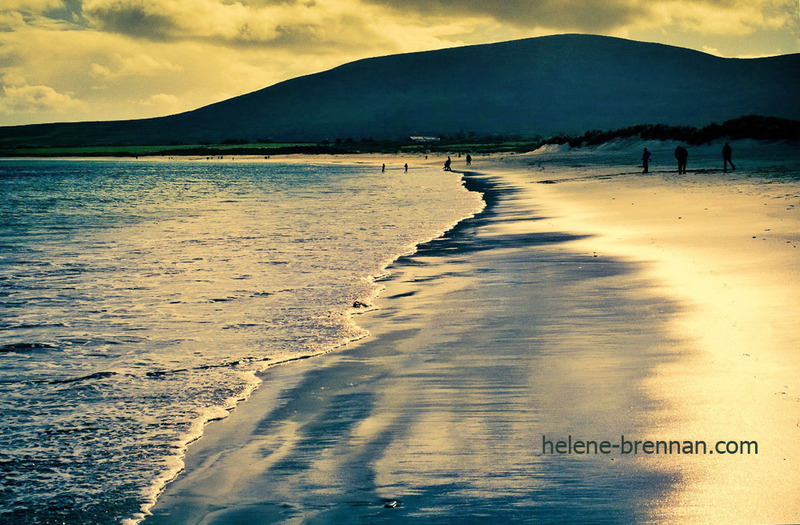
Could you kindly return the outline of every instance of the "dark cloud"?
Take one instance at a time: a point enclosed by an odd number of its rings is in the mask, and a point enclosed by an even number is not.
[[[142,5],[122,4],[113,4],[109,5],[99,5],[88,7],[84,6],[83,14],[93,25],[102,30],[153,40],[169,40],[175,34],[178,29],[177,25],[169,17],[148,11]]]
[[[82,17],[82,0],[63,0],[59,6],[59,7],[45,11],[45,15],[55,20],[59,20],[79,24],[84,21]]]
[[[81,11],[83,18],[92,28],[107,32],[122,34],[139,39],[162,42],[192,40],[227,47],[250,48],[291,48],[294,52],[337,53],[361,49],[381,41],[380,36],[370,26],[366,18],[358,16],[359,9],[343,12],[319,6],[307,0],[252,0],[232,3],[225,0],[212,0],[201,2],[193,0],[85,0]]]
[[[471,15],[488,16],[501,22],[521,27],[534,27],[571,30],[600,31],[616,28],[624,25],[647,12],[647,8],[642,3],[608,0],[502,0],[498,1],[470,0],[364,0],[368,3],[390,7],[400,11],[414,10],[421,14],[428,14],[458,17]]]

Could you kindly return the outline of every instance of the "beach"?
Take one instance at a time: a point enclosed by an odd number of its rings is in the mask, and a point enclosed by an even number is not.
[[[237,1],[9,1],[0,11],[0,208],[0,525],[525,524],[628,525],[800,523],[800,43],[796,11],[783,2],[539,2]]]
[[[558,212],[548,226],[595,230],[603,234],[575,244],[578,249],[644,262],[644,274],[662,285],[663,293],[683,305],[671,324],[670,334],[687,349],[681,359],[657,368],[647,387],[666,409],[650,432],[678,436],[719,436],[719,440],[752,440],[758,443],[759,454],[733,458],[701,454],[690,467],[683,458],[666,457],[685,477],[671,504],[687,513],[685,519],[696,522],[791,522],[799,519],[795,467],[800,460],[794,443],[800,426],[800,394],[796,380],[800,367],[797,351],[800,335],[795,327],[799,301],[796,287],[800,273],[797,177],[785,165],[784,148],[753,144],[740,144],[750,157],[752,170],[724,173],[715,165],[717,148],[697,148],[696,155],[705,168],[681,177],[668,168],[652,177],[618,174],[606,168],[600,185],[589,179],[535,186],[538,202],[549,202]]]
[[[469,167],[455,158],[452,169],[463,172],[466,188],[483,194],[485,209],[390,265],[379,297],[368,308],[354,310],[354,321],[371,335],[325,355],[272,367],[262,374],[260,388],[225,419],[207,425],[203,437],[189,447],[183,471],[169,484],[144,524],[180,523],[365,522],[710,523],[793,522],[800,517],[796,476],[800,405],[797,313],[800,227],[797,165],[762,159],[729,175],[716,168],[716,149],[691,155],[689,174],[680,177],[665,163],[646,176],[624,165],[633,150],[627,146],[611,152],[593,151],[592,156],[553,151],[479,158]],[[654,453],[655,442],[680,443],[681,453]],[[586,454],[588,441],[607,451]]]

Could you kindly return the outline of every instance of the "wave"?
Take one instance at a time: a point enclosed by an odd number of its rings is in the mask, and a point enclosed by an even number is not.
[[[245,402],[262,383],[260,376],[273,367],[286,365],[299,361],[320,357],[366,339],[370,336],[369,332],[355,323],[356,316],[375,309],[374,305],[385,287],[379,284],[391,278],[391,266],[400,260],[412,256],[418,252],[420,248],[448,235],[464,222],[473,219],[485,210],[486,204],[482,187],[465,183],[467,179],[463,177],[464,187],[469,191],[481,195],[480,207],[447,224],[437,232],[420,239],[383,261],[378,271],[364,278],[373,285],[370,293],[358,297],[350,308],[342,311],[361,334],[332,344],[314,353],[269,362],[257,373],[258,383],[249,391],[247,396],[240,398],[224,413],[216,412],[213,416],[209,415],[198,421],[194,431],[182,446],[179,461],[173,474],[159,478],[151,488],[152,500],[142,506],[142,513],[133,518],[124,521],[122,525],[137,525],[147,517],[155,504],[170,482],[176,479],[184,467],[184,458],[189,446],[193,443],[202,438],[206,425],[212,422],[227,418],[240,403]]]

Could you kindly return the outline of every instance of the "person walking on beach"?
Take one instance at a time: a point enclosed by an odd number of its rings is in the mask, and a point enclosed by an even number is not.
[[[470,154],[467,154],[466,157],[466,163],[468,166],[471,165],[471,161],[472,159]]]
[[[407,174],[408,170],[408,165],[406,162],[404,165],[404,170]]]
[[[648,173],[649,173],[649,161],[651,154],[646,147],[643,150],[642,158],[643,174]]]
[[[385,172],[385,164],[386,163],[382,164],[382,173]]]
[[[448,156],[448,157],[444,164],[443,170],[446,171],[452,171],[451,168],[451,161],[452,163],[450,156]]]
[[[736,169],[732,161],[732,150],[728,142],[725,142],[722,151],[723,160],[724,166],[723,171],[727,173],[727,166],[729,162],[732,170]]]
[[[674,154],[678,162],[678,174],[686,174],[686,168],[688,156],[688,151],[682,146],[677,146]]]

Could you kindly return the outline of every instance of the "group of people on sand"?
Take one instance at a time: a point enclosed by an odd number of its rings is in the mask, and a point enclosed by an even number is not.
[[[449,155],[444,163],[443,170],[446,171],[452,171],[451,165],[453,161]],[[467,166],[471,166],[472,158],[470,154],[466,154],[465,159]],[[385,174],[386,168],[386,164],[382,162],[381,168],[381,172]],[[405,173],[407,173],[409,169],[408,163],[405,163],[403,167]],[[459,152],[458,156],[460,159],[461,155]],[[425,159],[427,160],[428,156],[426,154]]]
[[[452,171],[451,167],[452,161],[450,156],[448,156],[446,161],[444,163],[443,170],[446,171]],[[466,165],[470,166],[471,164],[472,159],[470,154],[467,154],[465,159],[466,161]],[[459,156],[460,158],[460,153]]]
[[[385,172],[386,168],[386,164],[384,162],[382,165],[381,171],[382,173]],[[408,173],[408,165],[406,162],[404,165],[404,172]]]
[[[444,163],[443,170],[446,171],[452,171],[451,165],[453,161],[449,155]],[[466,154],[466,166],[471,166],[472,158],[470,154]],[[386,168],[386,164],[382,162],[381,168],[381,172],[385,174]],[[407,173],[409,168],[408,163],[405,163],[403,167],[405,172]],[[462,156],[459,152],[459,158]],[[427,154],[425,158],[427,161]]]
[[[674,152],[678,165],[678,174],[685,174],[688,158],[688,152],[686,148],[680,145],[676,147]],[[732,160],[732,149],[729,144],[729,142],[726,142],[722,149],[723,165],[723,171],[728,172],[728,164],[730,164],[732,170],[735,170],[735,166]],[[649,163],[651,154],[646,147],[643,149],[642,160],[643,173],[649,173]]]

